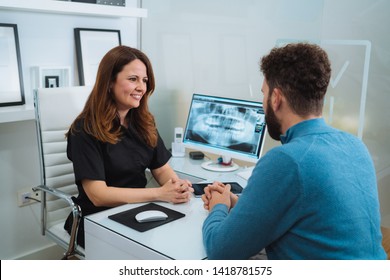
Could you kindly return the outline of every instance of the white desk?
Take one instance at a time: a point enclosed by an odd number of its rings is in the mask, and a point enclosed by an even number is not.
[[[207,257],[203,246],[202,233],[202,225],[208,213],[203,207],[202,199],[193,197],[190,202],[183,204],[155,203],[183,213],[187,216],[145,232],[139,232],[131,228],[116,222],[108,218],[108,216],[145,204],[129,204],[104,211],[85,217],[85,259],[151,259],[155,260],[160,259],[180,259],[184,260],[203,259]],[[199,166],[204,161],[194,160],[187,158],[172,158],[170,163],[174,170],[178,172],[179,176],[188,178],[193,182],[205,180],[210,181],[218,180],[221,181],[235,181],[239,183],[245,188],[247,181],[231,172],[227,173],[218,173],[205,170]]]

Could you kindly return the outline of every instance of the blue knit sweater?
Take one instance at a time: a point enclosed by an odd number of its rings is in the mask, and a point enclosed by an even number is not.
[[[282,145],[271,150],[259,160],[237,204],[229,213],[225,204],[217,204],[203,224],[203,237],[208,259],[247,259],[265,248],[269,259],[386,259],[386,254],[381,244],[380,217],[375,170],[370,156],[363,142],[351,135],[326,125],[323,119],[315,119],[302,122],[290,128],[281,140]]]

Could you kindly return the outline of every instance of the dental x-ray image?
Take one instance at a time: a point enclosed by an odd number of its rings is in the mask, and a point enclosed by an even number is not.
[[[191,106],[186,132],[185,139],[194,142],[199,142],[220,148],[238,151],[254,155],[258,153],[259,146],[258,144],[265,125],[264,115],[263,110],[245,103],[233,100],[221,98],[212,98],[199,97],[198,99],[194,99]]]

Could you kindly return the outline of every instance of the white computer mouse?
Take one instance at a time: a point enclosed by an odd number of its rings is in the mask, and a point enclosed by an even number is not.
[[[166,220],[168,217],[169,216],[165,213],[161,211],[157,210],[148,210],[141,212],[136,215],[135,218],[139,223],[149,222]]]

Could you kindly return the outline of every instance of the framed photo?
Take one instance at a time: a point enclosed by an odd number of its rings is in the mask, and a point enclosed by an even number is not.
[[[59,87],[59,76],[45,76],[45,88],[50,88]]]
[[[25,104],[24,89],[23,87],[22,70],[20,53],[17,26],[16,24],[6,24],[0,23],[0,106],[8,106],[21,105]]]
[[[33,90],[40,88],[63,87],[67,87],[71,85],[70,76],[71,76],[70,71],[70,66],[32,66],[30,70],[31,70],[31,85]]]
[[[98,67],[101,60],[106,53],[115,46],[121,45],[121,41],[120,30],[95,29],[81,28],[75,28],[74,31],[75,37],[77,61],[79,78],[80,85],[93,85],[95,81]]]

